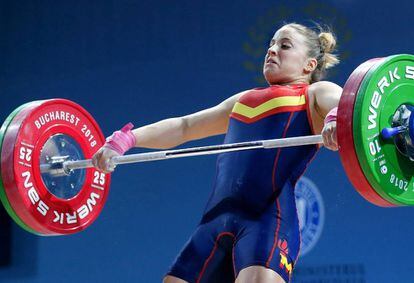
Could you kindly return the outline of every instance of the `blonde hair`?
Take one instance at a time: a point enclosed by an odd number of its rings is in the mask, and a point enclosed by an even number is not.
[[[313,29],[300,24],[295,23],[285,24],[286,27],[290,27],[296,30],[306,38],[306,44],[308,48],[308,56],[312,58],[316,58],[317,62],[316,69],[312,72],[310,84],[321,80],[326,74],[326,70],[338,64],[339,60],[337,55],[333,53],[335,51],[336,43],[336,39],[334,34],[329,29],[325,30],[319,25],[317,25],[318,33]]]

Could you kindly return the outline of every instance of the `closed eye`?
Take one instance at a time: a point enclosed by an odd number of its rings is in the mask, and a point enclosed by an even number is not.
[[[287,44],[282,44],[281,47],[282,49],[286,50],[291,48],[291,46]]]

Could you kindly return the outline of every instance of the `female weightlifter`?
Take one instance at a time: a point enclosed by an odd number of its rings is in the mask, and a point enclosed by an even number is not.
[[[299,254],[300,246],[300,232],[294,194],[295,184],[317,152],[319,147],[315,145],[265,150],[260,149],[219,154],[215,184],[199,225],[178,256],[164,279],[164,283],[201,282],[227,282],[246,283],[289,282]],[[182,117],[168,119],[132,130],[131,123],[108,138],[106,143],[93,157],[94,166],[104,172],[112,172],[115,166],[110,161],[111,157],[122,154],[132,147],[168,149],[189,141],[226,133],[224,142],[229,143],[309,135],[322,133],[324,146],[332,150],[337,150],[336,127],[336,110],[342,90],[338,85],[325,81],[320,81],[326,70],[340,62],[332,53],[336,44],[333,34],[329,32],[316,33],[313,29],[294,23],[285,25],[274,34],[266,54],[263,69],[264,76],[269,85],[265,88],[257,88],[236,94],[214,107]]]

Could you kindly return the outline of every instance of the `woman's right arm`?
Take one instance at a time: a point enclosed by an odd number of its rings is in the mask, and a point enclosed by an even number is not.
[[[244,92],[241,92],[227,99],[216,106],[185,116],[167,119],[132,130],[132,133],[135,137],[135,147],[139,147],[157,149],[168,149],[189,141],[226,133],[229,121],[229,116],[235,103]],[[120,154],[113,150],[109,147],[105,145],[97,151],[93,157],[92,161],[95,167],[106,173],[114,171],[114,165],[109,163],[112,157]]]
[[[234,105],[238,99],[243,93],[239,93],[227,99],[221,103],[213,107],[185,116],[167,119],[135,129],[132,131],[136,138],[136,147],[160,149],[168,149],[189,141],[226,133],[229,121],[229,116]]]

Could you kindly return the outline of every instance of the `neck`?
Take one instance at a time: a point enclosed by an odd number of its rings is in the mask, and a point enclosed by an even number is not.
[[[309,84],[310,82],[309,78],[307,77],[299,77],[301,78],[293,79],[288,81],[282,82],[278,82],[270,83],[270,85],[285,85],[302,84]]]

